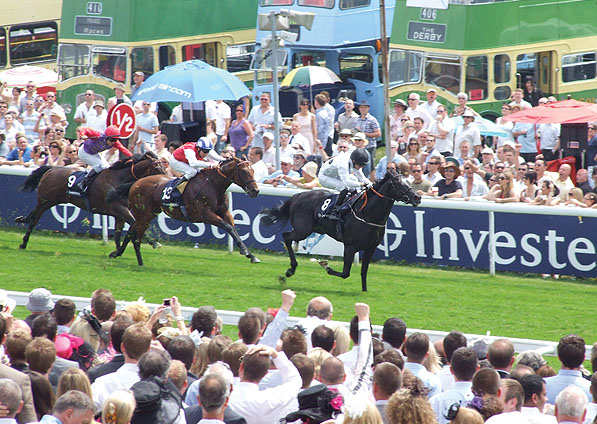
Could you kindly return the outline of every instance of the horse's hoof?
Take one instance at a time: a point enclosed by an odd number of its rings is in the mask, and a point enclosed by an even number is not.
[[[286,272],[286,277],[290,277],[294,275],[295,271],[291,269],[288,269]]]
[[[333,275],[334,272],[333,269],[332,269],[328,267],[325,268],[328,275]]]
[[[261,261],[256,257],[255,256],[251,256],[251,263],[261,263]]]
[[[162,244],[158,241],[156,241],[152,243],[153,250],[154,249],[158,249],[162,247]]]
[[[24,223],[25,221],[25,217],[23,216],[20,216],[16,217],[14,222],[17,223]]]
[[[327,261],[323,260],[319,260],[318,262],[320,266],[324,268],[325,269],[329,269],[329,265]]]
[[[24,249],[22,250],[26,249],[26,246],[28,245],[24,244],[20,244],[19,247],[19,249]]]
[[[111,258],[112,259],[117,257],[121,255],[118,254],[118,251],[114,251],[109,254],[109,258]]]

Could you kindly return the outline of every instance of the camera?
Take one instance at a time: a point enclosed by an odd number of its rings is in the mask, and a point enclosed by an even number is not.
[[[171,306],[169,297],[168,299],[164,299],[163,304],[166,306]]]

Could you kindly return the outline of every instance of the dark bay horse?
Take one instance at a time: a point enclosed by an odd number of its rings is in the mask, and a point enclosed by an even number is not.
[[[31,173],[19,190],[31,192],[37,188],[38,190],[36,207],[29,215],[17,217],[14,222],[29,224],[20,248],[25,249],[32,231],[44,213],[53,206],[63,203],[70,203],[80,208],[91,212],[114,216],[116,220],[115,243],[119,247],[122,230],[125,221],[130,225],[135,221],[129,210],[126,199],[108,205],[106,198],[108,190],[118,186],[150,175],[163,174],[165,171],[158,158],[153,152],[148,152],[143,155],[136,155],[131,158],[122,159],[100,173],[89,188],[87,193],[89,202],[89,209],[84,199],[67,194],[68,179],[72,172],[81,170],[83,168],[55,166],[57,167],[43,166],[38,168]]]
[[[139,266],[143,265],[140,249],[140,242],[151,221],[162,211],[172,218],[184,221],[197,223],[202,222],[216,226],[225,231],[233,237],[242,254],[249,258],[252,263],[261,262],[248,249],[241,239],[235,227],[233,217],[229,210],[229,205],[226,191],[233,182],[247,192],[252,199],[260,193],[249,162],[238,158],[233,158],[222,162],[216,167],[203,169],[189,181],[182,195],[182,199],[186,209],[186,217],[180,207],[165,206],[162,202],[163,189],[172,180],[164,176],[153,176],[142,179],[131,184],[124,184],[111,192],[108,200],[115,200],[128,196],[129,207],[135,219],[122,244],[118,249],[110,254],[111,258],[121,256],[130,240],[132,240]]]
[[[290,267],[286,272],[287,277],[293,276],[298,265],[291,243],[306,239],[311,233],[327,234],[344,244],[344,264],[342,272],[338,272],[329,267],[326,262],[322,263],[328,274],[344,278],[349,277],[355,253],[363,251],[361,274],[362,290],[367,292],[367,274],[369,264],[377,247],[384,236],[386,223],[395,200],[416,206],[420,204],[421,199],[411,188],[401,174],[393,170],[387,172],[383,179],[377,182],[371,187],[365,190],[361,197],[351,207],[344,220],[343,235],[341,239],[336,236],[336,222],[325,219],[316,221],[315,216],[324,199],[333,193],[326,190],[315,190],[295,195],[281,205],[270,209],[266,209],[262,211],[263,216],[261,222],[267,225],[278,224],[283,227],[289,220],[292,227],[292,231],[282,233],[290,259]]]

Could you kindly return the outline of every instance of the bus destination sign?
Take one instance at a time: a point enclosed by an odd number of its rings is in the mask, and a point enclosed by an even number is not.
[[[75,26],[74,33],[78,35],[85,35],[110,36],[112,29],[112,17],[82,16],[75,16]]]
[[[414,41],[420,41],[436,43],[444,43],[445,41],[447,27],[445,24],[427,23],[410,21],[408,24],[407,39]]]

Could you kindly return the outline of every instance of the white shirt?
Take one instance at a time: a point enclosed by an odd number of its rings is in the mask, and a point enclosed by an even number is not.
[[[85,126],[101,132],[104,132],[106,128],[107,112],[102,107],[102,111],[98,116],[96,108],[89,112],[86,116],[86,122]]]
[[[307,348],[309,352],[313,349],[311,337],[312,333],[317,326],[323,325],[328,326],[330,321],[321,319],[315,316],[308,316],[303,318],[296,323],[301,326],[305,329],[306,332]]]
[[[416,109],[408,108],[404,113],[413,120],[418,117],[423,119],[424,123],[424,129],[428,129],[434,120],[430,114],[429,114],[425,108],[424,109],[420,103]]]
[[[269,175],[269,172],[265,163],[263,160],[260,160],[250,166],[253,168],[254,173],[254,177],[256,181],[261,181],[261,180]]]
[[[597,403],[592,402],[586,405],[586,415],[585,420],[582,424],[592,424],[597,414]]]
[[[456,131],[454,141],[454,152],[460,152],[460,145],[462,141],[468,141],[471,149],[475,146],[481,145],[481,137],[480,132],[478,128],[474,123],[469,123],[466,127],[463,125],[457,128]]]
[[[114,372],[97,378],[91,386],[96,411],[100,411],[105,399],[113,392],[118,389],[130,389],[136,382],[140,381],[137,364],[126,363]]]
[[[436,375],[430,372],[422,365],[418,363],[410,362],[406,362],[404,367],[412,372],[414,376],[420,378],[424,384],[429,390],[428,397],[430,398],[435,395],[441,393],[442,389],[440,380]]]
[[[419,104],[419,108],[420,107],[424,110],[432,117],[436,116],[437,114],[437,109],[441,104],[436,100],[435,100],[430,104],[427,100]]]
[[[274,388],[259,391],[259,387],[257,384],[248,382],[241,382],[235,388],[230,397],[229,406],[236,412],[245,418],[248,424],[278,424],[285,407],[296,397],[301,387],[302,381],[297,369],[288,359],[283,352],[279,352],[277,357],[272,361],[282,375],[283,384]]]
[[[449,421],[446,416],[452,404],[458,403],[463,406],[473,399],[473,394],[471,390],[472,386],[472,382],[459,381],[454,383],[453,389],[442,392],[432,397],[431,397],[429,401],[436,414],[439,424],[447,424]]]
[[[443,130],[448,132],[445,138],[441,138],[436,136],[435,141],[436,141],[435,148],[440,152],[452,152],[453,147],[454,125],[452,119],[445,117],[447,118],[443,118],[442,122],[435,121],[430,125],[429,130],[430,134],[440,135],[438,126],[441,126]]]
[[[521,411],[522,415],[526,417],[529,423],[534,424],[557,424],[557,420],[555,416],[541,413],[537,407],[525,407],[523,406]]]
[[[442,389],[444,392],[452,389],[454,385],[455,381],[453,374],[451,372],[450,365],[444,365],[441,370],[436,373],[436,375],[439,379],[442,385]]]
[[[207,119],[215,119],[216,126],[215,131],[216,135],[221,136],[225,134],[226,126],[226,120],[231,120],[231,109],[226,103],[222,102],[218,103],[214,101],[206,101],[206,115]]]
[[[312,148],[311,144],[307,138],[298,132],[296,135],[290,134],[289,141],[290,146],[296,149],[300,149],[304,150],[307,155],[312,155]]]
[[[503,413],[495,415],[489,418],[485,423],[488,424],[530,424],[530,421],[518,411],[512,411],[514,412]]]
[[[150,112],[146,113],[140,113],[136,115],[137,123],[137,127],[141,127],[147,129],[153,130],[159,128],[159,123],[157,118],[155,114]],[[138,130],[139,139],[151,145],[155,144],[154,143],[154,134],[144,131]]]
[[[77,107],[74,118],[76,119],[78,118],[82,118],[87,119],[87,114],[94,111],[93,102],[89,108],[85,102],[84,102],[77,106]]]

